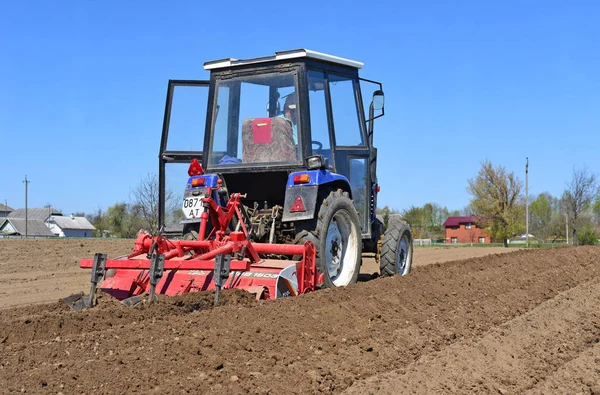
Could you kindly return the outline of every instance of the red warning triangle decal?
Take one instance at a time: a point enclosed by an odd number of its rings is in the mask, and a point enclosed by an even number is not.
[[[291,207],[290,212],[306,212],[306,209],[301,196],[298,196]]]

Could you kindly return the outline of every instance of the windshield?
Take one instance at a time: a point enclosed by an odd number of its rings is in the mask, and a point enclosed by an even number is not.
[[[286,72],[244,76],[223,80],[218,80],[216,84],[215,104],[208,160],[208,167],[220,167],[254,165],[299,163],[301,158],[299,139],[300,129],[296,97],[297,87],[297,72]]]

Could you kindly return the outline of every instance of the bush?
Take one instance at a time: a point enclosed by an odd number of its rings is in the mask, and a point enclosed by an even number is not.
[[[537,239],[530,243],[530,247],[535,248],[543,248],[543,242]]]
[[[588,225],[583,228],[577,235],[579,245],[594,245],[598,244],[599,235],[597,231],[594,227]]]

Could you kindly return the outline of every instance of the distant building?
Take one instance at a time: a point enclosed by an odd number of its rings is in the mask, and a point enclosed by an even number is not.
[[[454,244],[459,243],[491,243],[491,237],[482,229],[478,226],[479,217],[471,215],[473,216],[460,216],[450,217],[445,221],[443,225],[445,228],[445,242]]]
[[[14,209],[4,204],[0,204],[0,218],[3,218],[8,216]]]
[[[43,220],[37,219],[30,219],[26,221],[24,218],[12,218],[3,218],[0,222],[0,234],[8,236],[23,236],[27,235],[29,237],[51,237],[55,236],[47,226]]]
[[[84,217],[64,216],[57,210],[50,208],[29,208],[26,213],[25,209],[20,209],[12,210],[6,218],[0,218],[0,234],[8,236],[20,236],[41,237],[92,237],[95,227]]]
[[[50,207],[46,207],[44,208],[29,208],[26,210],[23,208],[16,209],[11,212],[8,216],[8,218],[18,218],[25,219],[26,217],[30,220],[38,219],[44,221],[45,221],[52,215],[62,215],[60,212]]]
[[[52,215],[46,221],[46,225],[53,234],[62,237],[92,237],[92,233],[95,228],[85,217],[76,217],[72,215],[68,216],[56,215]]]

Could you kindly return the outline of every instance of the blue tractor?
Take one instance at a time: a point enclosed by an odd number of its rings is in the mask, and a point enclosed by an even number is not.
[[[164,230],[174,223],[183,223],[184,238],[193,239],[209,237],[210,228],[200,230],[200,217],[206,208],[202,206],[202,187],[210,187],[216,201],[226,204],[232,193],[240,193],[244,221],[232,221],[232,227],[249,229],[248,237],[254,242],[277,244],[299,244],[309,240],[315,244],[317,267],[326,287],[346,286],[357,281],[364,251],[374,253],[379,257],[381,276],[404,275],[410,271],[412,259],[412,235],[407,223],[392,221],[385,232],[382,223],[376,216],[378,186],[377,179],[377,151],[373,144],[374,120],[384,115],[384,95],[381,83],[359,78],[362,63],[313,51],[301,49],[278,52],[271,56],[242,60],[228,58],[205,63],[204,68],[210,71],[210,81],[176,80],[169,81],[159,160],[159,226]],[[176,165],[188,166],[196,158],[198,167],[186,177],[186,188],[176,211],[170,207],[168,178]],[[369,84],[372,93],[365,102],[361,88]]]

